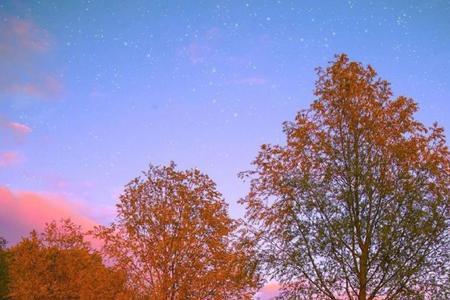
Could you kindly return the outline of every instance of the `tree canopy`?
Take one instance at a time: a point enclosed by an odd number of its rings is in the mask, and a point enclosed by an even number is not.
[[[120,273],[116,272],[105,266],[99,253],[92,249],[85,239],[85,234],[80,227],[68,219],[58,222],[48,223],[43,233],[33,232],[16,245],[9,249],[9,255],[8,264],[10,284],[8,297],[12,299],[93,299],[117,299],[123,290],[124,278]]]
[[[240,174],[251,183],[249,193],[241,202],[246,207],[246,221],[232,219],[228,213],[228,206],[213,180],[196,169],[178,170],[173,162],[165,166],[152,166],[140,176],[130,181],[119,198],[116,220],[111,224],[86,232],[69,219],[47,223],[42,233],[33,231],[17,244],[7,248],[5,240],[0,237],[0,299],[139,299],[170,300],[251,299],[266,277],[281,282],[281,299],[417,300],[450,299],[450,153],[445,140],[444,130],[436,124],[427,127],[414,116],[419,107],[415,101],[402,95],[394,97],[389,83],[378,76],[374,68],[351,60],[344,54],[335,57],[328,67],[317,69],[318,78],[315,88],[315,99],[309,108],[299,111],[293,121],[284,123],[285,145],[262,145],[251,170]],[[100,246],[94,248],[89,241],[94,238],[99,240]]]
[[[7,297],[8,293],[9,283],[8,266],[7,262],[8,254],[6,247],[7,241],[2,237],[0,237],[0,299],[4,299]]]
[[[117,220],[109,227],[98,228],[98,237],[104,241],[104,254],[116,263],[116,267],[126,271],[130,287],[140,297],[151,299],[250,299],[253,291],[259,285],[254,266],[249,261],[249,249],[236,238],[237,223],[227,215],[227,205],[211,179],[196,169],[181,171],[177,170],[175,164],[171,163],[167,166],[151,166],[144,176],[131,181],[119,199]]]
[[[448,265],[449,219],[450,157],[443,130],[435,124],[428,128],[413,116],[418,109],[416,102],[404,96],[394,97],[388,82],[380,78],[372,67],[349,60],[346,55],[339,55],[326,69],[319,68],[315,91],[316,99],[309,108],[299,112],[294,121],[284,123],[285,145],[263,145],[253,164],[254,168],[242,175],[250,180],[250,192],[242,202],[247,207],[247,217],[257,242],[262,267],[268,275],[280,281],[283,287],[283,297],[290,299],[435,299],[436,293],[448,293]]]

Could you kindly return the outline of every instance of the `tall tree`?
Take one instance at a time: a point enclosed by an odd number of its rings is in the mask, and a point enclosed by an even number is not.
[[[447,260],[449,237],[450,157],[442,127],[435,125],[428,128],[413,117],[419,106],[412,100],[402,96],[394,98],[388,82],[379,78],[373,67],[348,60],[347,55],[339,55],[326,69],[319,68],[315,91],[316,99],[308,109],[300,111],[293,122],[283,124],[287,140],[285,145],[263,145],[253,164],[255,169],[242,174],[251,181],[251,191],[242,202],[246,205],[248,218],[257,239],[261,262],[268,275],[279,280],[283,286],[283,297],[291,299],[437,299],[433,294],[440,292],[444,300],[449,298],[448,289],[449,264]]]
[[[228,216],[227,206],[212,179],[196,170],[178,171],[174,163],[167,166],[151,166],[143,177],[132,180],[126,187],[117,206],[118,212],[117,221],[107,228],[99,228],[97,234],[104,240],[104,252],[117,266],[127,272],[130,286],[142,298],[159,300],[176,299],[251,299],[251,295],[258,282],[254,267],[248,263],[249,249],[236,238],[237,223]]]
[[[101,256],[93,250],[85,239],[80,227],[68,220],[64,220],[59,223],[53,222],[47,225],[44,232],[40,234],[34,231],[26,238],[10,249],[9,264],[10,288],[9,293],[10,299],[118,299],[122,295],[124,283],[124,276],[119,273],[108,268],[103,264]]]

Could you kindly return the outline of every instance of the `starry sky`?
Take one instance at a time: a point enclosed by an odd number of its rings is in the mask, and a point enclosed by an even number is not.
[[[337,53],[347,53],[351,59],[372,65],[383,78],[391,82],[394,93],[413,97],[420,105],[419,119],[429,125],[435,121],[450,130],[450,1],[132,1],[0,1],[0,205],[0,234],[12,241],[49,218],[70,215],[83,224],[106,223],[113,220],[117,198],[124,186],[150,164],[166,164],[173,159],[181,169],[197,167],[212,177],[229,203],[232,217],[242,217],[244,209],[235,202],[247,192],[247,185],[237,178],[237,173],[248,169],[262,143],[283,143],[282,122],[293,119],[297,111],[308,106],[314,98],[315,67],[327,65]]]

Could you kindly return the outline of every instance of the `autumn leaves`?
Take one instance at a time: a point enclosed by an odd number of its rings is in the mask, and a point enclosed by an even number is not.
[[[58,223],[53,222],[47,225],[44,232],[39,234],[34,231],[16,245],[7,250],[1,249],[0,253],[6,260],[0,268],[8,271],[3,280],[8,283],[0,293],[1,299],[130,299],[126,293],[124,273],[119,269],[106,267],[99,252],[92,248],[80,226],[75,224],[69,220],[64,220]]]
[[[319,69],[315,93],[316,99],[308,109],[300,111],[294,121],[285,123],[286,145],[263,145],[253,164],[253,169],[241,175],[250,182],[250,192],[241,202],[246,208],[246,220],[233,220],[227,213],[227,204],[211,179],[196,169],[178,170],[173,162],[166,166],[152,166],[143,175],[131,181],[119,199],[116,220],[109,226],[96,228],[89,234],[102,242],[102,247],[96,250],[91,247],[78,227],[69,221],[49,224],[44,234],[33,233],[14,247],[2,250],[2,282],[8,282],[0,293],[15,299],[251,299],[262,283],[262,278],[274,278],[281,283],[281,298],[289,299],[449,299],[449,240],[450,156],[442,129],[436,126],[427,128],[413,117],[418,108],[414,101],[405,97],[393,98],[389,83],[379,78],[374,69],[349,60],[346,55],[340,55],[325,69]]]
[[[180,172],[172,162],[167,166],[151,166],[144,175],[131,181],[119,199],[116,221],[109,226],[100,226],[87,233],[82,232],[81,227],[68,220],[48,224],[44,232],[40,234],[33,232],[16,245],[2,252],[6,259],[3,266],[7,271],[4,279],[9,281],[2,295],[14,299],[216,299],[251,299],[261,282],[253,256],[253,247],[239,233],[239,223],[229,217],[226,203],[212,179],[195,169]],[[100,249],[93,248],[87,239],[100,241]]]
[[[327,69],[319,68],[315,94],[317,98],[308,109],[300,111],[294,122],[285,123],[286,145],[264,145],[253,164],[255,169],[246,174],[251,183],[250,193],[242,202],[247,207],[247,219],[252,226],[259,251],[259,265],[265,274],[282,282],[283,297],[290,299],[450,299],[449,282],[450,267],[449,260],[450,156],[442,129],[435,125],[428,128],[413,117],[418,108],[414,101],[405,97],[393,98],[389,83],[379,78],[372,67],[350,61],[346,55],[339,55]]]
[[[238,223],[230,218],[227,212],[227,205],[211,179],[197,170],[178,171],[173,163],[166,166],[151,166],[143,177],[132,180],[126,187],[119,200],[117,221],[109,228],[98,228],[97,235],[104,243],[104,255],[115,262],[115,267],[125,271],[128,277],[128,288],[135,294],[151,299],[249,299],[258,285],[258,279],[250,257],[251,251],[235,235]]]

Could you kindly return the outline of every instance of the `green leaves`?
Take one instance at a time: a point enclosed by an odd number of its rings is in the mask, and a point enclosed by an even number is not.
[[[326,70],[319,68],[315,94],[318,97],[308,109],[299,112],[294,122],[285,123],[286,145],[264,145],[253,163],[254,169],[249,172],[251,191],[242,202],[247,206],[247,220],[254,225],[255,238],[263,252],[262,266],[266,273],[284,284],[286,297],[301,297],[295,282],[309,282],[301,290],[310,289],[311,299],[333,299],[344,294],[347,298],[372,299],[382,296],[386,299],[420,294],[429,297],[423,290],[432,278],[428,274],[435,266],[435,261],[442,261],[442,244],[448,242],[450,170],[450,157],[442,129],[436,126],[428,129],[413,117],[418,105],[411,99],[404,97],[393,98],[388,82],[378,77],[374,69],[349,60],[346,55],[339,55]]]

